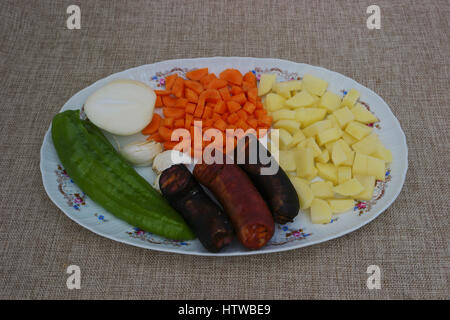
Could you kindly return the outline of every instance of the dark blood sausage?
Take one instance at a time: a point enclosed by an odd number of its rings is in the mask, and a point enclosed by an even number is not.
[[[203,246],[208,250],[212,252],[217,252],[230,243],[233,236],[233,228],[228,218],[222,211],[218,205],[212,201],[184,165],[179,164],[171,167],[163,171],[160,177],[159,184],[163,196],[167,199],[171,206],[179,212],[198,237]]]
[[[246,247],[250,249],[258,249],[265,245],[271,238],[274,232],[274,221],[267,205],[247,175],[236,164],[212,164],[198,163],[195,167],[193,173],[195,178],[202,184],[212,191],[215,196],[222,205],[232,222],[236,233],[241,243]]]
[[[276,162],[270,153],[260,142],[255,139],[250,139],[245,146],[245,163],[238,163],[241,168],[245,171],[264,198],[268,204],[273,216],[275,222],[282,224],[292,221],[298,214],[300,208],[298,195],[288,176]],[[263,164],[260,157],[261,152],[265,152],[265,157],[278,166],[278,169],[275,174],[261,175],[261,169],[270,167],[271,163]],[[249,163],[249,151],[253,152],[256,150],[258,153],[256,164]],[[238,160],[236,156],[235,154],[235,160]]]

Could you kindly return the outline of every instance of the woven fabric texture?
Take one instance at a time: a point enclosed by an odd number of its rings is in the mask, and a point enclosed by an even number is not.
[[[262,1],[195,1],[191,0],[175,1],[78,1],[81,11],[81,30],[68,30],[66,9],[73,1],[31,1],[3,0],[0,4],[0,155],[0,299],[186,299],[320,299],[324,298],[411,299],[449,299],[449,212],[449,122],[450,118],[449,35],[450,2],[446,1],[376,1],[381,10],[381,30],[369,30],[366,26],[368,1]],[[43,138],[53,116],[73,94],[107,75],[132,67],[168,59],[203,57],[207,56],[245,56],[279,58],[321,66],[344,74],[377,92],[390,106],[405,132],[409,149],[409,168],[404,188],[395,203],[377,219],[359,230],[338,239],[302,249],[274,254],[239,257],[196,257],[150,251],[115,242],[93,234],[67,218],[48,198],[43,188],[39,167],[39,153]],[[66,269],[71,263],[81,267],[81,290],[68,290]],[[380,290],[368,290],[366,269],[371,264],[381,268],[382,286]]]

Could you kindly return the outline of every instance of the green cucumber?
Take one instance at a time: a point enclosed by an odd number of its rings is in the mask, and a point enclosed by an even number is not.
[[[69,110],[58,114],[53,118],[51,132],[54,145],[61,162],[70,177],[90,198],[112,214],[128,223],[141,229],[170,239],[183,240],[194,239],[195,236],[183,219],[153,187],[128,164],[109,142],[103,134],[100,129],[87,120],[80,120],[79,110]]]

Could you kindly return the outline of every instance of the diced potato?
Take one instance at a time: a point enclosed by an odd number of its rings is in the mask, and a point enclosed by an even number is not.
[[[315,160],[321,163],[326,163],[330,160],[330,156],[328,150],[326,149],[324,149],[321,154],[317,157],[316,156]]]
[[[352,168],[352,172],[353,176],[360,175],[368,175],[367,166],[367,155],[359,154],[361,153],[356,153],[355,155],[354,162]]]
[[[347,144],[351,146],[352,145],[357,142],[359,141],[353,137],[346,132],[344,131],[342,134],[342,138]]]
[[[261,96],[262,96],[270,92],[274,83],[276,82],[276,74],[262,74],[260,80],[258,87],[258,95]]]
[[[337,173],[337,169],[333,164],[327,163],[326,164],[320,163],[316,163],[316,166],[318,170],[318,174],[322,179],[330,181],[335,185],[338,183]]]
[[[371,133],[371,134],[367,136],[358,142],[357,142],[352,145],[352,149],[359,153],[369,155],[375,152],[379,147],[383,147],[376,133]]]
[[[294,151],[292,150],[280,150],[279,153],[279,164],[281,168],[285,171],[295,171],[296,169],[296,165],[294,157]]]
[[[296,119],[296,115],[295,111],[287,109],[281,109],[276,111],[271,114],[273,121],[284,120],[294,120]]]
[[[346,158],[341,164],[341,165],[352,166],[354,158],[354,151],[352,151],[348,144],[342,139],[338,139],[332,146],[337,145],[342,149],[346,156]]]
[[[344,128],[350,121],[354,120],[354,116],[352,112],[350,111],[348,107],[344,107],[342,108],[337,110],[333,112],[333,114],[335,117],[337,122],[341,128]]]
[[[313,94],[320,97],[324,94],[328,86],[328,84],[326,81],[314,76],[310,74],[306,74],[303,76],[302,83],[302,87],[312,94]]]
[[[300,108],[302,109],[297,109],[295,112],[295,120],[301,122],[302,126],[302,127],[306,127],[312,124],[317,121],[323,120],[326,114],[326,110],[321,108]]]
[[[322,152],[321,148],[318,146],[314,138],[310,137],[303,141],[298,144],[299,147],[309,147],[313,149],[314,153],[314,157],[319,157]]]
[[[373,123],[378,121],[377,117],[368,110],[362,104],[358,103],[356,103],[354,107],[351,110],[355,117],[355,120],[365,124]]]
[[[371,156],[367,156],[367,175],[372,176],[376,176],[374,177],[378,180],[384,181],[385,179],[385,175],[386,171],[385,162],[382,160]]]
[[[354,151],[349,151],[351,152],[347,153],[347,160],[345,160],[342,164],[342,165],[351,167],[353,165],[355,153]]]
[[[327,201],[321,199],[315,198],[314,198],[311,204],[311,208],[310,212],[311,216],[311,220],[313,224],[323,224],[328,223],[331,221],[332,215],[332,211]]]
[[[306,179],[304,180],[310,181],[317,177],[318,173],[318,171],[316,167],[314,167],[311,174],[310,174],[303,178]]]
[[[291,134],[287,131],[284,129],[278,129],[279,131],[279,145],[280,149],[287,149],[293,139]]]
[[[293,138],[289,146],[287,147],[291,148],[297,145],[301,142],[305,140],[306,138],[302,131],[303,130],[298,129],[293,135]]]
[[[341,195],[346,196],[351,196],[356,195],[360,193],[364,190],[364,188],[360,182],[355,178],[354,178],[345,182],[334,187],[333,186],[333,191]]]
[[[298,91],[302,89],[302,82],[299,80],[290,80],[292,81],[287,81],[275,83],[273,86],[273,91],[279,94],[284,97],[290,97],[292,91]]]
[[[332,189],[333,188],[333,184],[329,181],[319,181],[311,183],[310,187],[314,195],[314,197],[324,199],[332,198],[334,195],[334,193]]]
[[[341,166],[337,168],[338,184],[341,184],[349,180],[351,180],[352,176],[352,171],[351,167],[345,166]]]
[[[360,96],[360,93],[355,89],[350,89],[347,94],[346,94],[342,100],[341,104],[342,108],[344,106],[346,106],[351,109],[354,105]]]
[[[326,130],[322,132],[321,132],[317,135],[317,139],[319,144],[319,146],[323,146],[325,144],[339,139],[342,135],[342,130],[341,130],[337,128],[330,128]]]
[[[312,106],[312,105],[315,101],[315,99],[306,91],[301,91],[291,98],[286,101],[285,103],[288,107],[295,108],[299,108]]]
[[[320,103],[320,100],[321,98],[315,95],[311,94],[312,98],[313,96],[314,101],[312,105],[311,106],[311,107],[316,108],[318,108]]]
[[[364,188],[364,190],[360,193],[354,196],[355,199],[362,200],[371,200],[373,196],[373,193],[375,185],[375,177],[373,176],[366,176],[356,175],[355,177],[361,184]]]
[[[374,157],[383,160],[387,163],[393,162],[392,161],[392,154],[390,150],[385,148],[384,146],[380,145],[376,150],[375,152],[370,155]]]
[[[274,93],[269,93],[265,98],[264,104],[266,109],[270,112],[273,112],[281,109],[285,107],[285,103],[286,99],[279,95]]]
[[[310,176],[314,173],[314,152],[312,148],[304,147],[296,147],[294,150],[294,156],[296,163],[296,168],[297,176],[303,178]]]
[[[290,179],[296,191],[299,198],[300,206],[301,209],[306,209],[310,207],[312,202],[314,198],[314,196],[311,189],[310,190],[309,182],[304,180],[297,177],[291,177]]]
[[[342,146],[343,145],[337,142],[342,141],[344,140],[339,140],[333,145],[331,157],[332,161],[335,166],[338,166],[347,160],[347,155]]]
[[[332,211],[333,214],[336,214],[345,212],[350,210],[354,208],[355,203],[353,199],[329,199],[328,202]]]
[[[313,123],[307,127],[308,128],[303,129],[303,132],[306,137],[314,137],[319,133],[323,131],[332,127],[332,124],[330,120],[324,120]]]
[[[340,127],[337,121],[335,116],[332,114],[328,114],[326,118],[326,119],[331,121],[331,127],[340,128]]]
[[[358,140],[361,140],[372,132],[372,128],[368,126],[355,121],[352,121],[346,126],[345,131],[346,132]]]
[[[333,148],[333,146],[336,141],[333,141],[329,142],[324,145],[326,149],[327,149],[330,154],[331,155]]]
[[[330,113],[338,109],[341,103],[342,99],[340,96],[332,92],[328,91],[326,92],[325,92],[323,96],[322,96],[318,106],[322,108],[324,108]]]
[[[290,133],[293,134],[300,128],[300,123],[294,120],[290,120],[284,119],[283,120],[279,120],[274,123],[274,128],[276,128],[280,129],[280,128],[284,129]]]

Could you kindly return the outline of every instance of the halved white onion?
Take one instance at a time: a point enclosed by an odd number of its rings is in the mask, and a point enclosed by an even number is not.
[[[149,124],[152,118],[156,99],[156,95],[152,88],[144,83],[133,80],[114,80],[96,91],[91,95],[87,99],[84,106],[85,112],[90,121],[100,128],[113,134],[125,136],[134,134],[139,132]]]

